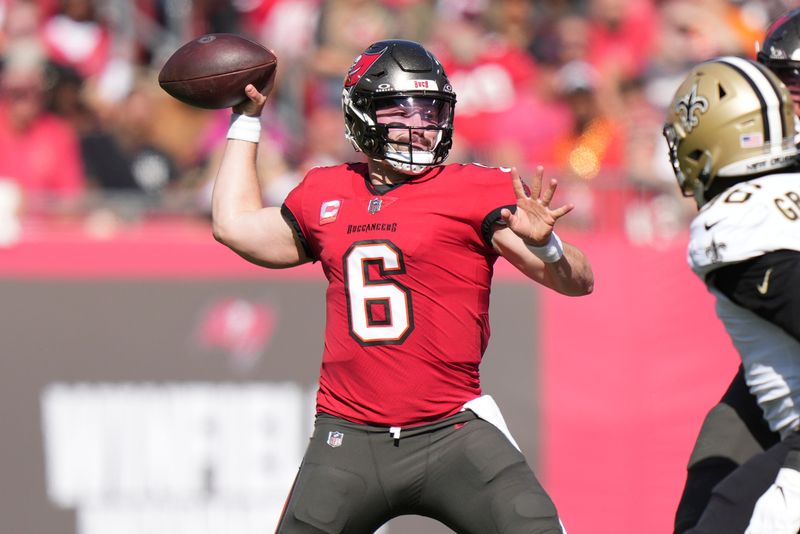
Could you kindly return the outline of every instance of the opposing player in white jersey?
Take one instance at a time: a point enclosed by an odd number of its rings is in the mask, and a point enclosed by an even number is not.
[[[763,412],[745,383],[741,366],[717,404],[712,407],[705,417],[687,465],[686,480],[676,511],[674,534],[682,534],[695,525],[709,501],[713,487],[740,465],[778,442],[781,435],[771,431],[763,416]],[[754,43],[758,62],[770,69],[788,88],[794,102],[795,114],[800,113],[800,8],[794,8],[783,13],[774,20],[767,29],[763,41]]]
[[[796,131],[791,95],[779,79],[761,64],[735,57],[723,57],[696,66],[688,75],[673,97],[664,129],[675,174],[683,194],[695,197],[700,211],[692,223],[688,255],[690,265],[716,298],[716,311],[741,356],[746,384],[756,398],[771,429],[781,435],[781,442],[743,464],[715,487],[709,503],[692,533],[796,534],[800,526],[800,333],[800,179]]]

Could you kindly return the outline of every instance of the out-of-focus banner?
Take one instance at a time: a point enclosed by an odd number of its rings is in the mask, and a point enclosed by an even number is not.
[[[63,534],[260,534],[273,531],[310,435],[323,336],[325,281],[317,264],[294,272],[244,268],[244,262],[208,236],[166,238],[164,232],[115,240],[86,240],[76,235],[38,238],[0,252],[0,337],[3,349],[0,364],[0,422],[3,436],[0,451],[0,514],[3,532]],[[535,288],[519,277],[501,274],[495,284],[492,314],[493,335],[483,369],[485,390],[498,400],[513,433],[535,466],[539,450],[535,340],[538,321]],[[393,534],[449,531],[427,519],[402,517],[381,530]]]
[[[261,532],[274,523],[284,495],[293,478],[307,431],[308,397],[298,384],[132,383],[54,383],[46,387],[41,397],[47,492],[50,502],[61,509],[77,511],[77,531],[85,534],[197,532]]]

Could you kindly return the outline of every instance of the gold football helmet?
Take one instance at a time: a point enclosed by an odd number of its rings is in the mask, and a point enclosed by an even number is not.
[[[705,62],[693,68],[676,92],[668,110],[663,132],[668,144],[670,160],[684,196],[694,196],[699,207],[733,184],[795,164],[799,152],[794,141],[796,130],[791,95],[781,81],[764,66],[750,60],[730,56]]]

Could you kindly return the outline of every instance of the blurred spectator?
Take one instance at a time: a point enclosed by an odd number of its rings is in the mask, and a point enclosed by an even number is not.
[[[570,127],[554,139],[551,146],[550,158],[543,164],[567,179],[565,185],[581,189],[591,188],[591,203],[584,206],[583,216],[587,225],[593,225],[595,221],[605,229],[622,229],[622,214],[630,193],[627,186],[627,176],[624,165],[625,161],[626,139],[619,119],[605,114],[599,102],[598,83],[600,74],[589,64],[582,61],[572,61],[559,69],[556,76],[556,83],[561,99],[569,110]]]
[[[653,37],[656,33],[657,23],[656,11],[652,0],[589,0],[588,12],[589,20],[587,60],[603,77],[610,76],[616,80],[629,79],[640,73],[651,55],[653,46]]]
[[[111,49],[111,34],[108,27],[99,20],[93,0],[59,0],[57,13],[47,19],[42,29],[42,37],[50,57],[54,62],[75,68],[84,78],[100,74],[109,61]]]
[[[160,91],[152,78],[171,52],[203,32],[241,32],[274,50],[279,58],[277,85],[264,122],[269,138],[288,159],[265,152],[263,187],[268,203],[278,203],[306,168],[352,157],[340,126],[341,73],[367,44],[385,38],[405,38],[425,42],[441,57],[458,95],[457,130],[449,161],[510,162],[528,176],[539,163],[561,178],[590,226],[594,217],[623,217],[623,212],[651,213],[655,201],[672,196],[669,169],[665,167],[659,130],[664,108],[689,66],[714,56],[731,54],[751,56],[768,20],[790,7],[788,0],[539,0],[21,0],[0,0],[0,52],[38,38],[55,68],[35,74],[42,80],[14,80],[0,98],[2,140],[8,144],[26,117],[49,135],[73,139],[52,144],[57,152],[71,152],[78,136],[87,173],[84,181],[80,162],[58,156],[58,172],[33,178],[34,171],[6,155],[20,151],[4,147],[0,159],[15,167],[15,183],[57,192],[60,197],[78,198],[87,181],[108,201],[112,193],[124,191],[145,198],[149,207],[170,205],[179,194],[205,193],[214,178],[207,175],[209,162],[216,158],[228,123],[228,111],[211,112],[185,106]],[[614,188],[626,204],[593,212],[597,199]],[[38,86],[25,94],[12,86]]]
[[[302,137],[306,127],[306,94],[300,89],[307,84],[309,70],[314,63],[316,33],[318,24],[321,0],[255,0],[251,2],[238,4],[243,11],[243,26],[266,47],[274,51],[279,58],[279,66],[276,76],[276,87],[271,96],[270,103],[286,128],[290,139],[290,147],[286,147],[286,152],[297,152],[304,141]]]
[[[318,105],[338,105],[341,99],[342,73],[346,73],[353,60],[368,44],[387,38],[396,37],[397,31],[392,12],[385,4],[368,0],[328,0],[322,4],[317,30],[317,47],[311,64],[307,87],[307,113]]]
[[[82,141],[83,151],[85,157],[87,176],[98,189],[106,194],[113,193],[137,194],[151,202],[158,202],[162,194],[175,184],[178,178],[177,168],[171,157],[153,143],[153,118],[156,114],[152,95],[154,88],[149,77],[139,80],[130,93],[113,111],[105,126],[110,128],[111,136],[103,129],[95,128],[87,132]]]
[[[557,67],[575,60],[585,61],[588,55],[589,23],[585,16],[571,13],[551,20],[540,33],[540,37],[534,40],[530,48],[531,53],[544,64]]]
[[[442,63],[457,94],[457,107],[454,146],[463,151],[469,160],[493,161],[492,152],[505,141],[518,142],[530,137],[521,134],[530,130],[531,121],[536,123],[537,132],[546,136],[550,122],[539,121],[535,114],[536,109],[542,109],[536,96],[537,66],[525,50],[514,46],[499,35],[488,32],[485,18],[487,2],[472,0],[441,0],[438,5],[440,21],[433,48]],[[505,121],[503,128],[496,128],[492,125]]]
[[[73,68],[55,64],[48,63],[46,71],[48,89],[45,94],[47,110],[67,120],[80,133],[88,128],[91,121],[91,113],[81,96],[84,80]]]
[[[660,109],[665,110],[680,82],[691,67],[697,63],[721,55],[738,55],[744,52],[739,38],[712,5],[685,0],[667,0],[659,6],[660,29],[656,36],[656,47],[643,74],[646,80],[646,88],[648,99]]]
[[[391,9],[394,27],[398,29],[394,33],[400,38],[421,42],[428,42],[438,22],[435,3],[431,0],[381,0],[384,5]]]
[[[13,41],[6,49],[0,81],[0,176],[17,184],[22,191],[26,204],[40,200],[57,202],[62,208],[66,200],[75,200],[84,190],[83,172],[78,141],[75,132],[66,121],[46,111],[45,106],[45,55],[40,42],[29,39]]]
[[[148,87],[151,110],[149,133],[152,143],[168,154],[174,162],[180,174],[197,172],[202,173],[211,154],[224,136],[226,130],[219,126],[220,121],[227,124],[230,114],[228,110],[217,112],[192,107],[175,100],[159,89],[153,80],[155,73],[149,73],[150,83]],[[108,119],[115,123],[117,113],[112,109],[107,111]]]
[[[538,28],[535,16],[535,3],[528,0],[496,0],[487,7],[487,13],[490,28],[501,36],[511,46],[518,49],[525,50],[529,48],[535,38]]]
[[[37,36],[39,29],[40,19],[41,13],[39,4],[34,0],[0,0],[0,54],[4,53],[5,47],[11,42],[17,39]]]
[[[627,82],[622,88],[622,105],[625,112],[619,115],[619,122],[625,133],[626,144],[625,153],[625,164],[630,183],[638,189],[646,189],[674,194],[674,177],[671,167],[663,166],[667,172],[658,172],[658,167],[654,167],[654,155],[658,156],[659,162],[665,159],[666,147],[662,145],[662,129],[665,112],[648,100],[645,89],[644,79],[640,77]]]
[[[306,174],[311,167],[332,165],[347,160],[354,160],[353,146],[345,139],[342,124],[342,113],[341,106],[320,106],[313,111],[306,123],[304,149],[298,165],[298,179]]]
[[[239,33],[241,28],[240,19],[240,13],[230,0],[192,0],[192,24],[191,36],[197,36],[209,33]]]
[[[664,111],[657,108],[647,99],[643,79],[639,78],[626,83],[622,92],[623,106],[626,112],[619,118],[626,139],[625,150],[625,163],[628,180],[627,188],[631,193],[624,207],[625,228],[628,239],[637,243],[651,243],[666,242],[677,237],[682,230],[683,222],[692,218],[696,213],[696,204],[690,199],[683,198],[675,186],[674,172],[664,156],[668,151],[661,132],[664,118]]]
[[[613,119],[602,112],[597,96],[596,90],[600,74],[589,64],[581,61],[572,61],[561,68],[557,74],[557,85],[560,91],[561,97],[569,109],[572,127],[554,142],[552,158],[548,163],[555,168],[563,170],[575,177],[589,180],[594,178],[604,169],[616,173],[620,171],[623,163],[624,142],[620,125]]]
[[[245,31],[259,40],[263,45],[272,50],[288,65],[294,65],[297,60],[304,66],[309,59],[309,54],[314,48],[314,41],[322,0],[255,0],[237,3],[242,13],[242,24]]]
[[[738,38],[739,46],[744,56],[755,59],[755,43],[761,39],[771,20],[766,5],[758,1],[740,1],[734,2],[727,0],[714,0],[706,3],[715,7],[720,12],[720,18],[724,19],[725,25],[729,27]]]
[[[44,21],[41,32],[50,60],[56,64],[74,69],[81,77],[96,87],[96,96],[108,105],[114,105],[128,94],[133,83],[134,69],[132,64],[134,52],[134,46],[125,32],[117,31],[112,33],[113,28],[101,14],[100,7],[105,8],[102,13],[118,13],[113,7],[119,7],[119,1],[100,3],[93,0],[58,0],[56,11]]]

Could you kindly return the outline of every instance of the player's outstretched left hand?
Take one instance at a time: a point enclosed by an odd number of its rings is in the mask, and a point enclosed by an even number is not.
[[[538,166],[531,187],[531,196],[526,194],[522,181],[515,167],[511,169],[512,181],[517,200],[517,209],[515,213],[505,208],[501,211],[501,216],[511,230],[520,237],[528,244],[534,246],[542,246],[546,245],[553,231],[555,223],[562,217],[574,209],[574,204],[569,204],[553,209],[550,206],[557,187],[557,182],[554,178],[549,180],[547,187],[543,188],[543,178],[544,170],[542,166]]]

